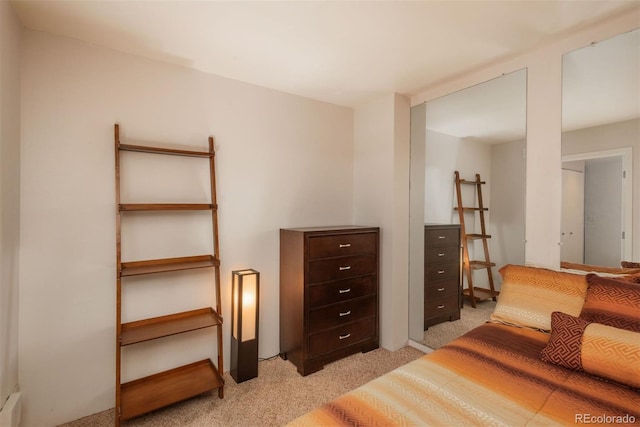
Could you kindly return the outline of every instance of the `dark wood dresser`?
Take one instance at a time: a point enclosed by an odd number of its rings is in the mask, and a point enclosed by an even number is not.
[[[461,258],[460,225],[456,224],[445,225],[439,224],[425,224],[424,298],[424,326],[425,330],[430,326],[446,321],[450,321],[460,319],[461,297]]]
[[[312,227],[280,230],[280,352],[282,358],[290,360],[297,368],[298,372],[304,376],[319,370],[326,364],[351,354],[373,350],[379,346],[378,306],[379,245],[379,227],[340,226],[336,227]]]

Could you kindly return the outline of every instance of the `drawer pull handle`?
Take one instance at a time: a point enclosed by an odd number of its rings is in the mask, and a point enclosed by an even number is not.
[[[437,291],[440,292],[444,291],[446,289],[444,288],[437,288]]]
[[[351,266],[340,266],[339,269],[341,271],[350,270],[351,268]]]
[[[339,315],[341,317],[347,316],[351,314],[351,311],[350,310],[345,312],[340,312]]]
[[[438,253],[437,255],[438,257],[442,257],[445,256],[445,253]]]
[[[446,239],[446,236],[442,235],[440,235],[439,234],[438,239]]]
[[[438,274],[444,274],[445,272],[445,270],[440,270],[439,269]]]
[[[350,292],[352,290],[349,288],[345,289],[340,289],[339,292],[341,294]]]
[[[347,244],[339,244],[339,248],[347,248],[351,247],[351,244],[349,243],[345,243]]]
[[[439,304],[437,308],[440,309],[442,309],[446,306],[441,304],[440,306]]]
[[[352,334],[348,333],[344,335],[340,335],[339,338],[341,340],[343,340],[349,338],[351,335]]]

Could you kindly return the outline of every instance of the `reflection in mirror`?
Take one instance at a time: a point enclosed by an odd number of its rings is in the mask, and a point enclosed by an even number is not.
[[[563,191],[561,230],[561,260],[565,267],[575,267],[566,263],[613,267],[621,267],[621,261],[637,261],[640,254],[640,234],[637,230],[640,214],[640,197],[633,197],[633,187],[640,188],[640,173],[634,173],[640,166],[640,30],[635,30],[563,55],[562,161]]]
[[[496,265],[493,269],[495,288],[500,289],[500,276],[496,270],[507,263],[524,264],[526,110],[526,70],[521,70],[413,107],[411,115],[410,256],[409,335],[412,340],[423,343],[425,326],[433,315],[430,310],[433,297],[425,288],[425,224],[459,224],[458,212],[454,210],[456,196],[454,172],[459,171],[462,179],[474,179],[477,173],[487,183],[482,186],[482,203],[489,208],[485,215],[490,257]],[[466,233],[480,232],[478,216],[465,217]],[[488,287],[486,269],[483,277],[473,274],[474,286]],[[483,251],[481,240],[470,244],[469,253]],[[474,193],[464,194],[466,206],[476,202]],[[465,299],[464,310],[475,310],[468,305]]]

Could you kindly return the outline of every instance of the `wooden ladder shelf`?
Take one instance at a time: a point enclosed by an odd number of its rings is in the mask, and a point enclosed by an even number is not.
[[[121,422],[208,391],[217,389],[220,399],[224,396],[222,325],[220,283],[220,271],[214,140],[209,136],[209,151],[194,151],[121,144],[119,124],[114,125],[115,152],[116,242],[116,405],[115,425],[119,426]],[[127,151],[142,153],[203,158],[209,161],[211,200],[206,203],[192,204],[150,203],[121,203],[120,197],[121,183],[120,157]],[[129,212],[152,211],[170,214],[182,211],[204,211],[211,212],[213,249],[214,253],[182,257],[123,262],[121,258],[121,219]],[[215,307],[207,307],[122,323],[123,279],[133,276],[154,275],[193,269],[211,269],[216,302]],[[211,327],[217,330],[217,365],[209,358],[124,383],[121,382],[122,358],[122,347]]]
[[[488,299],[492,299],[495,301],[499,293],[494,287],[492,269],[496,264],[490,261],[488,240],[492,237],[487,234],[484,214],[489,209],[483,205],[482,194],[482,186],[487,182],[481,181],[480,174],[476,174],[475,180],[469,180],[461,179],[459,171],[455,171],[455,183],[457,199],[457,206],[453,208],[458,211],[461,230],[461,238],[463,250],[463,271],[467,281],[467,288],[463,290],[463,295],[469,297],[472,307],[476,308],[476,302]],[[462,198],[462,185],[468,185],[473,186],[477,197],[478,205],[469,207],[464,204]],[[467,233],[465,223],[465,215],[469,213],[478,214],[480,221],[480,233]],[[469,244],[476,240],[481,240],[483,244],[484,260],[471,260],[469,254]],[[487,274],[489,288],[486,288],[474,286],[473,273],[474,270],[484,270]]]

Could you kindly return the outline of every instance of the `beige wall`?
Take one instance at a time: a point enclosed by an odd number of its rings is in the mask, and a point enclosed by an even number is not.
[[[526,143],[525,139],[491,146],[491,175],[489,179],[492,191],[488,229],[493,238],[489,239],[491,259],[496,265],[494,280],[498,287],[502,282],[501,277],[497,270],[507,264],[523,264],[525,257],[525,202],[526,172],[525,161]]]
[[[230,278],[233,269],[254,268],[261,272],[260,357],[278,355],[279,227],[343,224],[353,222],[353,110],[92,46],[27,30],[24,34],[22,85],[22,187],[20,335],[20,379],[24,400],[23,426],[55,425],[114,406],[115,281],[115,236],[113,123],[120,122],[123,137],[204,147],[210,134],[216,138],[223,298],[225,361],[228,370]],[[213,345],[215,334],[205,331],[136,346],[127,350],[128,363],[122,375],[132,377],[202,358]],[[189,276],[188,293],[164,281],[142,296],[147,283],[137,280],[127,288],[131,297],[123,309],[129,320],[195,302],[186,294],[206,299],[211,295],[197,286],[205,279],[198,273]],[[195,223],[186,230],[190,238],[186,247],[166,239],[148,246],[140,237],[129,241],[128,253],[135,257],[147,250],[160,255],[206,246],[211,223]],[[143,163],[140,178],[151,177],[148,188],[140,190],[142,195],[150,195],[154,182],[172,190],[181,188],[169,168]],[[187,167],[197,184],[188,188],[190,198],[204,195],[209,182],[205,172]],[[160,235],[177,223],[159,223]],[[146,352],[168,348],[178,351]],[[181,192],[173,197],[188,197]]]
[[[0,6],[0,188],[0,409],[10,394],[18,389],[18,306],[19,284],[19,235],[20,213],[20,55],[21,27],[8,2],[1,1]]]
[[[380,343],[385,348],[395,350],[405,345],[408,338],[408,324],[407,320],[408,300],[408,206],[410,108],[408,98],[395,94],[389,94],[356,109],[354,123],[354,221],[366,225],[377,225],[381,227],[380,252],[381,256],[380,277]]]

